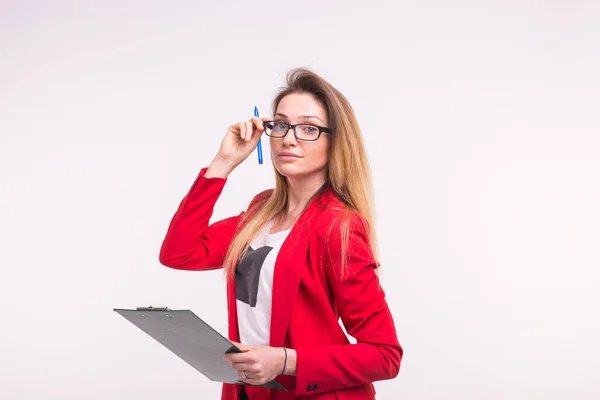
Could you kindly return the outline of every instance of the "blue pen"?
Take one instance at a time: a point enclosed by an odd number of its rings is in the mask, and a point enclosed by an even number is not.
[[[259,138],[257,145],[258,160],[259,164],[263,164],[262,146],[261,142],[261,138]],[[258,118],[259,116],[259,114],[257,106],[255,106],[254,109],[254,116]]]

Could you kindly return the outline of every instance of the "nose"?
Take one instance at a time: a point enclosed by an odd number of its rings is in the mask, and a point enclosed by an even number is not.
[[[286,146],[293,146],[297,145],[297,141],[295,135],[294,129],[292,128],[290,128],[287,133],[283,138],[283,141]]]

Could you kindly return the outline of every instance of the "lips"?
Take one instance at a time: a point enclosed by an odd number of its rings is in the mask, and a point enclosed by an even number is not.
[[[293,153],[285,152],[280,152],[278,155],[281,157],[292,157],[299,158],[301,157]]]

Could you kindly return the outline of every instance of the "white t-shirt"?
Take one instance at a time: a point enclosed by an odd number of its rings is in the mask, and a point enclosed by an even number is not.
[[[246,255],[238,264],[235,273],[235,280],[237,316],[240,338],[241,343],[249,345],[270,345],[270,332],[274,268],[278,253],[290,230],[269,234],[273,222],[269,222],[254,238]]]

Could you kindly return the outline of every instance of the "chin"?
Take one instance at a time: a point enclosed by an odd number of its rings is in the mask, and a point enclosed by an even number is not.
[[[276,170],[282,175],[288,178],[292,178],[300,176],[306,175],[307,171],[303,171],[303,169],[296,166],[292,166],[283,164],[285,165],[278,165],[276,166]]]
[[[276,170],[282,175],[288,179],[301,179],[313,177],[313,175],[319,175],[320,171],[318,170],[303,168],[300,166],[283,164],[276,166]]]

